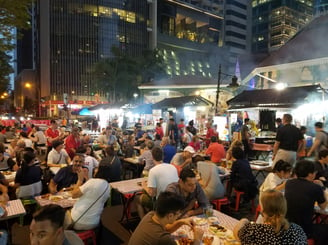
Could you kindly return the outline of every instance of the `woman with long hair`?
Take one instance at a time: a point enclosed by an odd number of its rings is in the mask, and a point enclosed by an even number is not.
[[[22,153],[21,166],[18,170],[16,174],[15,180],[16,194],[18,198],[28,197],[32,197],[40,194],[42,190],[42,185],[41,180],[42,172],[40,167],[35,165],[35,161],[36,157],[34,152],[30,150],[27,150]]]
[[[261,193],[260,200],[264,222],[265,223],[261,224],[250,222],[246,219],[242,219],[234,229],[234,235],[242,242],[240,243],[249,245],[251,244],[262,245],[272,244],[276,245],[285,244],[290,244],[307,245],[307,238],[305,233],[301,227],[294,223],[289,223],[285,217],[287,210],[286,200],[282,193],[276,190],[269,190]]]

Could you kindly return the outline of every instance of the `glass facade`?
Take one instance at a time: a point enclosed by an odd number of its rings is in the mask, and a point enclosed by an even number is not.
[[[313,14],[313,3],[309,0],[263,0],[253,0],[252,3],[253,10],[252,23],[252,52],[268,52],[276,49],[280,47],[285,43],[301,28],[307,23],[311,21]]]
[[[96,93],[103,95],[101,91],[92,91],[91,84],[94,79],[90,71],[93,65],[102,58],[108,58],[112,56],[111,51],[112,46],[118,47],[125,53],[135,56],[139,54],[144,50],[148,48],[148,34],[147,30],[148,16],[148,4],[146,0],[131,1],[109,0],[50,0],[50,67],[50,83],[51,93],[61,94],[74,92],[75,95],[88,96]]]
[[[209,13],[207,14],[203,12],[201,13],[196,9],[189,7],[193,5],[191,2],[197,2],[195,1],[180,1],[183,2],[189,2],[189,5],[175,5],[172,3],[162,1],[160,5],[158,13],[159,15],[159,31],[163,34],[175,37],[179,39],[183,39],[198,43],[213,43],[219,46],[221,35],[222,23],[222,19]]]

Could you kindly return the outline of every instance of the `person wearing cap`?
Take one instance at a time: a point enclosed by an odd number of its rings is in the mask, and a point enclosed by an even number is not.
[[[166,191],[178,194],[180,196],[184,199],[185,204],[180,217],[188,217],[203,214],[204,209],[209,205],[209,201],[204,192],[201,186],[196,179],[196,175],[194,171],[190,169],[182,169],[178,182],[173,182],[167,186]],[[199,207],[195,208],[195,205],[196,201]]]
[[[71,161],[71,160],[68,154],[64,148],[64,142],[61,140],[56,140],[52,142],[53,149],[49,152],[47,159],[47,165],[50,167],[57,167],[61,164],[66,164],[68,165]]]
[[[195,153],[194,147],[188,146],[184,148],[183,152],[177,153],[176,153],[171,161],[171,165],[172,164],[181,169],[182,169],[188,165],[192,163],[192,157]]]
[[[222,158],[225,158],[226,153],[223,145],[218,143],[218,140],[216,136],[212,136],[211,138],[211,142],[207,150],[206,151],[206,155],[210,155],[211,157],[211,162],[216,163],[220,163]]]

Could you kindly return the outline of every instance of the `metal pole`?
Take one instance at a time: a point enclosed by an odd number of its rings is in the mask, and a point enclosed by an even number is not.
[[[219,65],[218,78],[217,88],[216,95],[216,99],[215,110],[215,114],[217,115],[219,111],[219,98],[220,88],[221,72],[221,64]]]

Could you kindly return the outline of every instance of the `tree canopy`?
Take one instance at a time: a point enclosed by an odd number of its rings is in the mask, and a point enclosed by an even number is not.
[[[101,91],[109,94],[109,101],[114,102],[132,98],[133,93],[137,92],[138,88],[137,87],[142,83],[147,82],[159,75],[164,75],[164,63],[156,50],[153,51],[149,50],[144,51],[140,56],[134,57],[125,54],[116,47],[112,47],[113,58],[107,58],[100,61],[94,65],[92,72],[95,78],[95,82],[93,84],[92,90],[96,92]]]
[[[30,20],[29,7],[31,6],[32,0],[0,0],[0,91],[2,92],[8,89],[9,81],[9,74],[13,71],[10,65],[11,58],[8,54],[8,52],[13,50],[14,46],[14,41],[17,37],[17,33],[15,32],[15,28],[20,29],[25,29],[29,28],[30,24]]]

